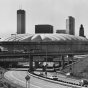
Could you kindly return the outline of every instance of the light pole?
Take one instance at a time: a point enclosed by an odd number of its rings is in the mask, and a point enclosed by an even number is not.
[[[72,74],[74,74],[74,61],[73,54],[71,58],[72,58]]]
[[[16,43],[16,36],[17,32],[14,34],[10,34],[12,35],[10,36],[15,35],[14,43],[15,41]],[[15,47],[15,42],[14,44],[14,55],[16,50]]]
[[[46,78],[47,76],[47,46],[46,48],[46,63],[45,72]]]
[[[30,76],[28,75],[25,77],[26,81],[26,88],[30,88]]]
[[[2,80],[2,71],[0,72],[1,78]]]

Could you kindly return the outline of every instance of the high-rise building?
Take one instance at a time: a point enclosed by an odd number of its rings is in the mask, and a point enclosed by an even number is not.
[[[21,10],[17,10],[17,34],[25,34],[25,11],[20,9]]]
[[[79,32],[79,36],[85,37],[84,34],[84,28],[82,24],[81,24]]]
[[[53,33],[53,26],[51,25],[35,25],[35,33]]]
[[[56,30],[56,33],[64,33],[65,35],[66,31],[67,30],[58,30],[60,29]]]
[[[70,15],[68,19],[66,19],[66,33],[68,34],[75,35],[75,19],[71,16]]]

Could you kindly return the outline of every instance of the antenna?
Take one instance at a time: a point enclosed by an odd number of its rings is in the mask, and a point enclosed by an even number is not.
[[[20,3],[19,5],[19,10],[20,8]]]
[[[22,10],[22,6],[21,4],[21,8]]]
[[[22,9],[22,5],[19,4],[19,9],[21,10]]]

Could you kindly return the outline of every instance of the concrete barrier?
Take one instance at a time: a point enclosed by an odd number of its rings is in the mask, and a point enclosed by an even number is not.
[[[59,80],[55,81],[57,80],[52,80],[52,79],[41,76],[31,73],[28,72],[28,74],[36,78],[50,82],[57,84],[58,84],[66,86],[79,88],[81,87],[81,85],[74,83],[68,82],[61,80]],[[83,88],[88,88],[86,87],[85,87]]]

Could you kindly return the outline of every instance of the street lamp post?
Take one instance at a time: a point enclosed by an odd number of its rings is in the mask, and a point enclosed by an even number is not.
[[[30,76],[28,75],[25,77],[26,81],[26,88],[30,88]]]
[[[16,32],[15,34],[15,44],[16,42]],[[16,48],[14,44],[14,48],[16,52]],[[14,53],[15,53],[15,52],[14,51]]]
[[[0,72],[1,78],[2,80],[2,71]]]
[[[46,61],[45,72],[46,78],[47,76],[47,46],[46,48]]]
[[[17,42],[16,41],[16,35],[17,31],[15,34],[11,34],[11,36],[14,35],[15,37],[14,42]],[[14,55],[16,50],[15,47],[15,43],[14,44]]]

